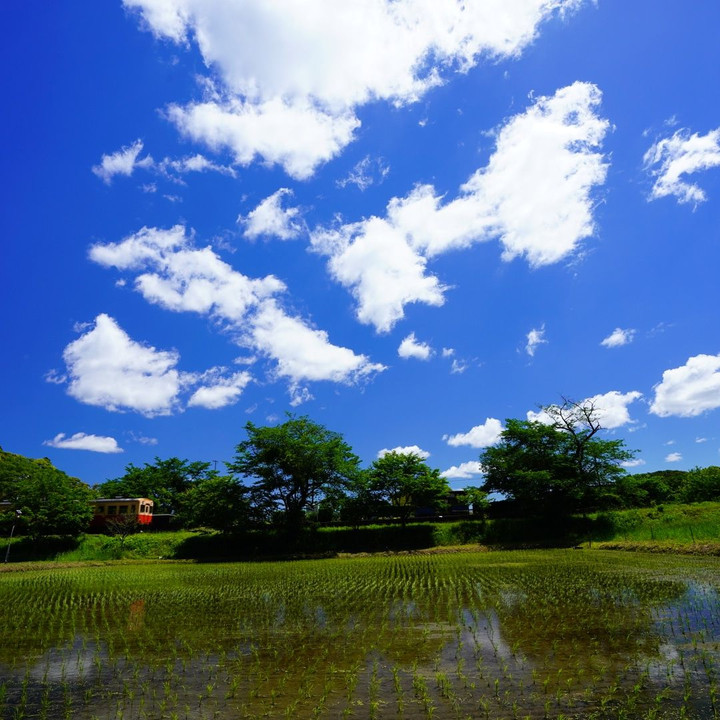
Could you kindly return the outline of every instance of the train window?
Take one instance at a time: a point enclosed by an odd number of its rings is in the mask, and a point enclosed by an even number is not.
[[[107,514],[110,515],[115,515],[117,511],[117,506],[113,505],[109,505],[107,509]]]
[[[98,506],[96,506],[96,514],[104,514],[104,506],[100,505]]]
[[[120,515],[121,514],[127,514],[128,508],[128,506],[126,505],[122,505],[118,507]]]
[[[135,514],[136,512],[136,508],[134,505],[130,505],[132,506],[129,506],[129,510],[130,514]]]

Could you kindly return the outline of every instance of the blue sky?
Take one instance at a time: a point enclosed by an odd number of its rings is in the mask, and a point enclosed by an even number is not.
[[[195,460],[230,460],[248,419],[257,424],[280,422],[288,411],[306,415],[343,434],[366,464],[384,449],[413,448],[446,473],[454,487],[481,483],[477,455],[499,434],[506,418],[523,418],[562,397],[593,399],[608,433],[639,452],[632,472],[720,463],[720,347],[717,270],[720,253],[720,7],[714,2],[587,0],[346,0],[236,0],[141,0],[47,3],[32,0],[3,9],[3,190],[2,208],[3,392],[0,444],[8,451],[51,458],[56,465],[92,484],[121,475],[125,465],[174,456]]]

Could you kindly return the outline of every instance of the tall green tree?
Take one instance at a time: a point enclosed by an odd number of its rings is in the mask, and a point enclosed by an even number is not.
[[[543,407],[545,422],[509,419],[498,443],[481,453],[480,460],[486,472],[483,488],[488,493],[500,493],[516,503],[523,512],[561,515],[601,507],[615,481],[626,473],[620,463],[632,458],[634,453],[626,449],[623,440],[609,440],[598,437],[601,426],[597,409],[591,403],[576,403],[565,400],[563,404]]]
[[[97,485],[95,489],[101,497],[144,497],[154,500],[154,512],[176,514],[180,507],[182,495],[200,480],[209,478],[216,474],[208,462],[192,462],[174,457],[164,460],[156,456],[154,464],[147,463],[141,468],[131,463],[126,466],[124,475]]]
[[[250,513],[250,507],[246,489],[235,478],[217,475],[202,478],[195,482],[180,498],[179,520],[184,527],[207,527],[227,533],[237,532],[247,526]]]
[[[0,450],[0,499],[7,503],[7,511],[2,514],[2,524],[11,524],[17,517],[18,531],[37,537],[49,535],[78,535],[86,530],[92,517],[91,500],[94,494],[86,484],[53,466],[48,458],[33,459]]]
[[[412,453],[407,454],[394,452],[390,452],[375,460],[367,472],[368,489],[381,511],[399,517],[403,525],[418,508],[428,507],[436,510],[445,507],[450,489],[446,480],[440,474],[439,470],[430,468],[421,457]]]
[[[341,436],[304,416],[298,417],[290,415],[285,423],[274,426],[257,426],[250,421],[245,425],[247,439],[237,445],[234,460],[227,465],[230,472],[255,481],[249,486],[251,502],[254,508],[264,513],[267,518],[279,520],[290,532],[297,532],[304,525],[306,511],[316,506],[326,497],[345,489],[359,473],[359,459]]]

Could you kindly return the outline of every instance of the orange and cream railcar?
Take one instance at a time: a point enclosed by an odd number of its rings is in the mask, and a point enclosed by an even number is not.
[[[146,498],[102,498],[91,501],[94,513],[90,528],[100,530],[104,529],[109,521],[135,521],[141,525],[149,526],[152,522],[154,502]]]

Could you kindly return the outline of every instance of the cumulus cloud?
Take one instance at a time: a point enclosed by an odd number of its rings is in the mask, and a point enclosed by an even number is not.
[[[429,458],[431,453],[422,449],[416,445],[410,446],[400,446],[390,449],[385,448],[379,451],[377,455],[378,458],[382,458],[389,453],[403,454],[407,455],[411,454],[419,457],[423,460]]]
[[[669,454],[665,457],[665,461],[671,463],[678,462],[682,460],[682,454],[678,452],[674,452]]]
[[[484,474],[484,469],[478,461],[470,461],[462,463],[458,466],[452,466],[440,474],[447,479],[469,479],[475,476]]]
[[[187,405],[191,407],[195,406],[210,409],[217,409],[234,404],[238,401],[244,389],[251,380],[251,375],[246,371],[242,371],[225,378],[217,377],[213,381],[198,388],[189,399]]]
[[[135,288],[147,301],[173,311],[191,312],[211,317],[233,336],[237,343],[274,362],[273,375],[288,379],[294,400],[303,397],[300,382],[321,380],[349,384],[357,382],[385,369],[383,365],[371,362],[368,357],[331,343],[326,332],[312,327],[307,321],[287,314],[275,297],[286,290],[285,284],[271,275],[258,279],[249,278],[228,265],[209,247],[197,248],[184,226],[178,225],[169,229],[145,228],[117,243],[97,244],[90,247],[90,258],[103,266],[136,272]]]
[[[419,185],[403,198],[392,198],[383,218],[374,216],[359,222],[317,228],[310,234],[314,250],[329,257],[328,269],[335,280],[350,290],[357,302],[357,317],[361,322],[374,325],[381,332],[388,330],[403,317],[405,305],[416,302],[437,306],[443,304],[446,287],[426,269],[429,258],[496,238],[501,242],[503,261],[523,256],[533,268],[557,262],[574,252],[581,241],[595,231],[593,189],[605,181],[608,168],[599,149],[609,124],[596,114],[602,95],[593,84],[577,82],[548,97],[540,97],[524,112],[510,118],[497,134],[495,150],[487,166],[476,171],[460,189],[456,197],[447,201],[429,185]]]
[[[720,355],[711,355],[701,354],[689,358],[685,365],[664,371],[661,382],[654,386],[654,398],[650,407],[650,412],[662,417],[672,416],[689,417],[696,416],[720,406]]]
[[[244,228],[244,236],[251,239],[255,239],[262,236],[270,236],[285,240],[293,239],[299,236],[303,230],[304,226],[299,220],[300,209],[294,207],[282,208],[283,198],[292,196],[292,190],[281,187],[278,191],[266,198],[253,210],[245,217],[239,216],[238,221]]]
[[[259,0],[231,3],[220,0],[123,0],[126,7],[138,11],[153,34],[186,47],[194,41],[214,78],[203,101],[169,107],[167,114],[183,133],[216,149],[229,149],[238,163],[247,164],[259,156],[266,163],[280,163],[293,177],[308,177],[318,165],[340,152],[352,139],[359,124],[356,109],[369,101],[384,100],[399,104],[414,102],[453,71],[464,72],[484,57],[494,60],[518,56],[537,35],[539,24],[554,14],[563,13],[583,5],[583,0],[492,0],[470,4],[455,0],[346,0],[340,4],[320,0],[267,2]]]
[[[549,342],[545,338],[545,326],[544,324],[539,328],[532,329],[527,335],[526,340],[525,351],[530,357],[534,357],[537,348],[542,344],[546,344]]]
[[[588,397],[578,405],[590,405],[594,408],[597,418],[604,429],[613,429],[636,422],[630,416],[628,406],[642,397],[642,393],[635,391],[624,393],[617,391],[611,391],[606,393]],[[546,411],[542,410],[538,412],[528,411],[527,420],[534,422],[540,422],[544,424],[553,424],[553,419]]]
[[[461,433],[453,435],[444,435],[443,438],[449,446],[468,446],[476,448],[484,448],[495,444],[500,438],[503,428],[501,423],[498,419],[492,418],[486,418],[485,423],[475,426],[465,433]]]
[[[83,403],[102,407],[111,411],[134,410],[148,416],[169,415],[176,406],[182,383],[181,375],[176,368],[179,357],[175,351],[162,351],[132,340],[114,319],[105,314],[101,314],[96,317],[93,327],[66,347],[63,354],[69,379],[68,394]]]
[[[153,163],[153,159],[149,155],[142,159],[138,160],[138,158],[143,149],[143,142],[139,139],[129,146],[124,146],[119,150],[110,154],[103,154],[101,161],[98,165],[93,166],[92,172],[100,178],[108,185],[116,175],[131,176],[136,167],[146,167]]]
[[[627,460],[620,463],[621,467],[630,468],[639,467],[645,465],[646,461],[642,459],[637,458],[635,459]]]
[[[63,433],[59,433],[51,440],[44,441],[44,445],[60,449],[83,450],[109,454],[120,453],[124,450],[119,447],[115,438],[107,436],[100,436],[92,434],[88,434],[80,432],[68,437]]]
[[[644,157],[645,168],[656,178],[650,196],[650,200],[674,195],[680,203],[692,203],[697,204],[706,200],[706,194],[700,186],[688,180],[688,176],[700,171],[720,166],[720,127],[704,135],[692,134],[686,129],[677,130],[671,137],[660,139],[647,151]]]
[[[433,350],[429,344],[417,340],[414,333],[412,333],[403,339],[398,349],[398,356],[405,359],[413,358],[421,360],[429,360],[433,354]]]
[[[634,329],[626,329],[616,328],[611,334],[602,340],[600,344],[605,347],[610,348],[622,346],[631,343],[636,332]]]

